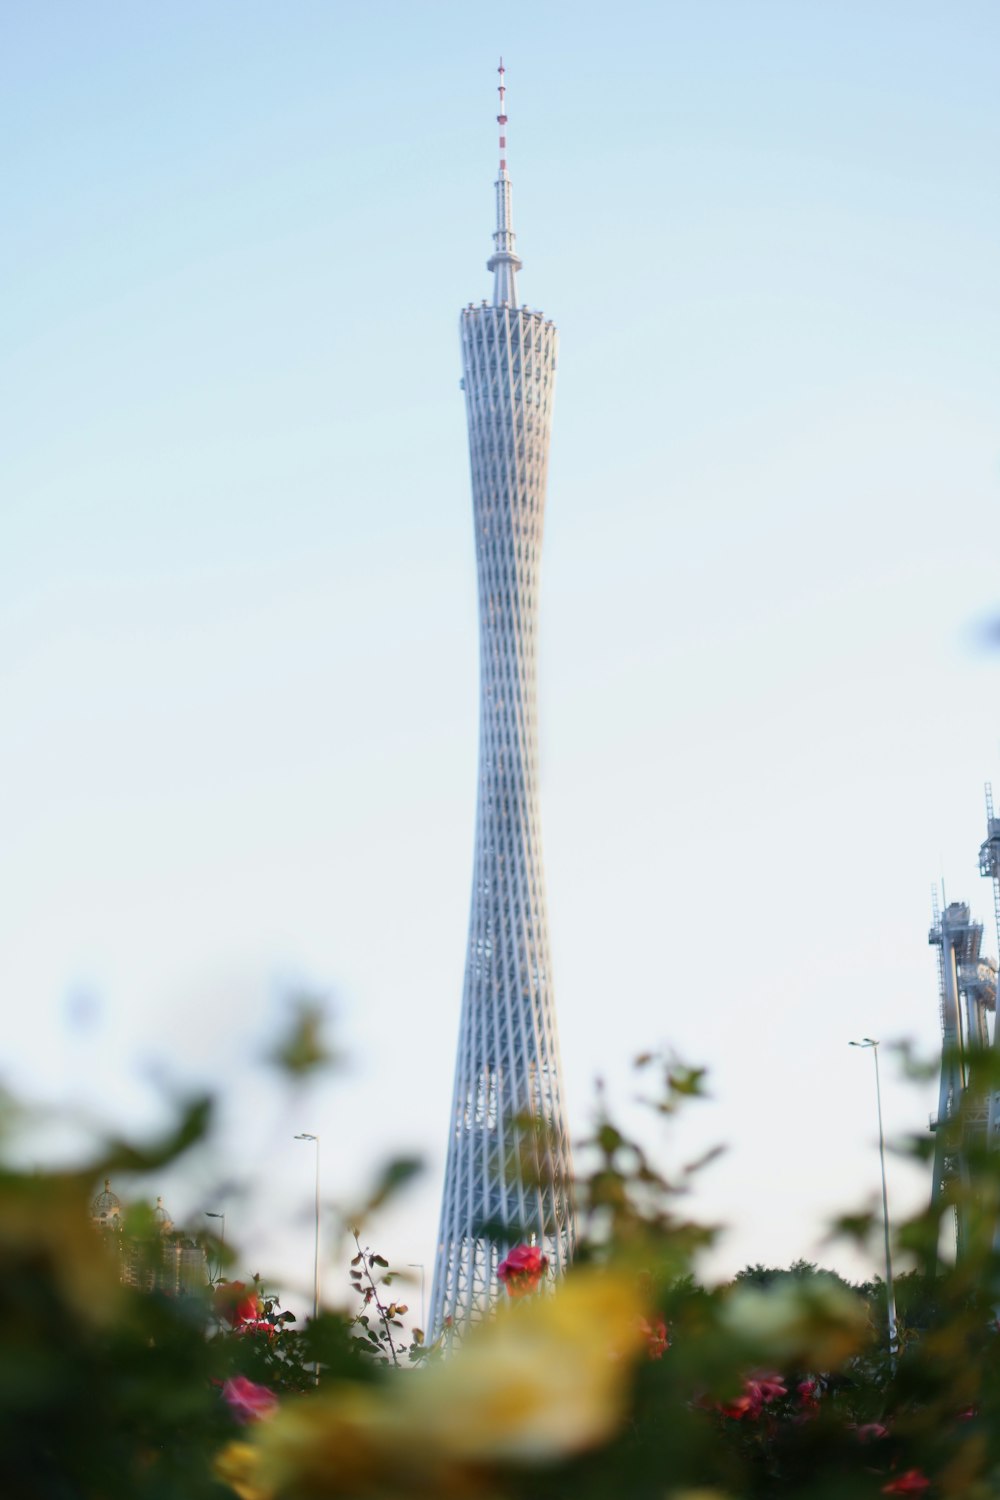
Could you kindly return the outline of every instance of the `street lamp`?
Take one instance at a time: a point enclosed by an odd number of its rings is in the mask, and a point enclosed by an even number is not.
[[[874,1056],[879,1136],[886,1273],[886,1293],[889,1343],[890,1355],[895,1356],[898,1344],[895,1301],[891,1258],[883,1124],[882,1117],[878,1055],[879,1041],[866,1037],[859,1042],[851,1041],[849,1045],[863,1049],[872,1050]]]
[[[299,1133],[293,1139],[313,1142],[315,1146],[315,1212],[313,1314],[314,1321],[318,1318],[319,1310],[319,1256],[320,1234],[320,1139],[318,1135],[310,1133]]]
[[[425,1263],[408,1263],[408,1268],[419,1269],[421,1273],[420,1283],[421,1295],[421,1329],[426,1331],[425,1312]]]
[[[226,1216],[225,1212],[205,1211],[205,1216],[215,1219],[221,1220],[221,1232],[220,1241],[223,1251],[225,1247],[225,1228]],[[216,1279],[221,1281],[222,1277],[222,1257],[220,1257],[218,1265],[218,1275]]]

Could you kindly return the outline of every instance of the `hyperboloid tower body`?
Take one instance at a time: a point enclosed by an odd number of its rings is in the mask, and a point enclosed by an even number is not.
[[[536,649],[539,573],[557,347],[557,329],[539,313],[517,305],[511,186],[506,163],[505,81],[500,61],[500,165],[496,191],[492,303],[465,307],[460,320],[478,575],[480,650],[480,731],[478,796],[472,898],[452,1114],[432,1298],[431,1331],[451,1336],[486,1311],[498,1291],[497,1268],[506,1250],[517,1241],[534,1242],[547,1258],[549,1275],[560,1274],[572,1255],[574,1236],[569,1147],[563,1114],[561,1071],[552,992],[538,804]]]

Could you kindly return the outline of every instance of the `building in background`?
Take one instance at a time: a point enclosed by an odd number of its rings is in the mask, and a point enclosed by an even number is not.
[[[510,179],[506,161],[505,74],[500,61],[500,163],[496,192],[492,302],[466,306],[460,318],[478,576],[480,663],[479,777],[472,900],[452,1112],[430,1319],[435,1335],[481,1315],[497,1292],[497,1268],[506,1248],[519,1241],[533,1241],[545,1254],[551,1276],[566,1268],[575,1243],[569,1154],[552,988],[540,833],[537,765],[536,658],[539,576],[557,344],[557,329],[542,313],[518,306]]]
[[[110,1183],[106,1178],[103,1190],[93,1200],[90,1213],[91,1223],[106,1239],[108,1250],[117,1260],[122,1283],[143,1291],[159,1291],[167,1295],[182,1295],[204,1290],[210,1284],[205,1246],[187,1233],[176,1230],[159,1197],[153,1210],[127,1218],[120,1199],[110,1188]]]

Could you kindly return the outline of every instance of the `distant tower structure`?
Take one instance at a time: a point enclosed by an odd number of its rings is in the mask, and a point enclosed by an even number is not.
[[[479,776],[472,899],[456,1072],[430,1320],[433,1333],[455,1329],[482,1315],[497,1294],[497,1266],[507,1247],[531,1238],[548,1257],[550,1275],[563,1272],[572,1255],[575,1230],[570,1183],[570,1162],[551,980],[538,802],[536,699],[536,646],[539,574],[557,343],[556,328],[539,312],[517,307],[516,276],[522,264],[515,251],[510,180],[506,160],[505,74],[501,58],[498,115],[500,154],[493,253],[486,265],[494,277],[492,303],[465,307],[460,322],[479,591],[480,678]]]
[[[120,1232],[122,1225],[122,1206],[120,1198],[110,1190],[110,1179],[104,1179],[103,1189],[92,1201],[90,1212],[91,1223],[95,1228],[108,1232]]]
[[[1000,819],[995,818],[991,783],[987,782],[985,786],[986,838],[979,850],[979,865],[981,877],[991,878],[994,902],[995,925],[998,945],[998,956],[1000,956]],[[994,1092],[990,1095],[988,1114],[988,1139],[993,1146],[1000,1145],[1000,1092]],[[994,1025],[994,1048],[1000,1056],[1000,1029]]]
[[[933,920],[927,940],[938,949],[939,990],[942,1037],[942,1062],[937,1117],[932,1123],[935,1134],[931,1206],[937,1206],[948,1180],[967,1181],[966,1147],[987,1134],[989,1107],[985,1100],[964,1098],[978,1056],[991,1045],[988,1013],[997,1011],[997,963],[981,954],[983,925],[972,920],[969,906],[955,901],[941,910],[935,891],[933,903]],[[960,1204],[956,1217],[957,1253],[961,1259],[968,1243],[968,1205]],[[958,1139],[946,1126],[957,1119],[961,1108],[963,1135]]]

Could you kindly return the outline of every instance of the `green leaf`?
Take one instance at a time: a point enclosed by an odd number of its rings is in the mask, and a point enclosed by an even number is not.
[[[872,1231],[875,1215],[870,1212],[859,1212],[857,1213],[846,1213],[834,1219],[831,1228],[831,1235],[852,1239],[861,1244],[865,1243]]]
[[[294,1013],[286,1035],[280,1039],[266,1059],[296,1080],[336,1062],[336,1054],[326,1046],[322,1036],[325,1019],[324,1008],[314,1000],[304,998],[294,1002]]]
[[[422,1158],[410,1156],[402,1156],[392,1159],[383,1167],[367,1202],[367,1211],[371,1211],[379,1207],[388,1199],[419,1174],[423,1169],[424,1164]]]
[[[668,1083],[671,1093],[687,1097],[704,1097],[703,1082],[707,1075],[707,1070],[703,1068],[691,1068],[682,1066],[672,1069],[668,1076]]]
[[[103,1171],[110,1175],[117,1171],[132,1172],[147,1172],[172,1162],[193,1146],[204,1140],[208,1133],[214,1112],[214,1103],[210,1095],[197,1096],[181,1107],[182,1112],[175,1128],[151,1146],[140,1148],[120,1140],[113,1140],[101,1160]]]
[[[700,1171],[724,1154],[727,1148],[720,1143],[706,1150],[701,1156],[684,1165],[683,1169],[684,1175],[691,1175]]]

